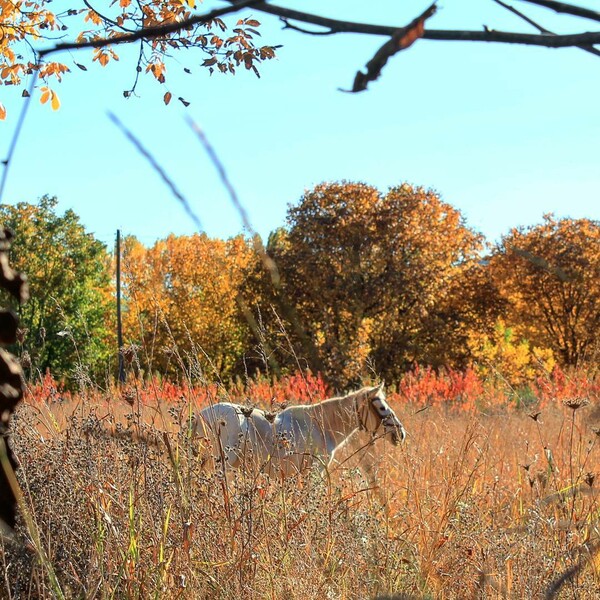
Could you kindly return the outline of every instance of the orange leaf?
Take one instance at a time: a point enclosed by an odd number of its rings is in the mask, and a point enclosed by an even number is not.
[[[45,87],[40,88],[41,94],[40,100],[41,104],[45,104],[50,99],[51,95],[51,91],[48,87],[44,86]]]
[[[3,104],[1,102],[0,104],[0,120],[5,120],[7,112]]]
[[[168,105],[172,97],[172,96],[171,92],[166,92],[164,96],[164,102],[167,106]]]

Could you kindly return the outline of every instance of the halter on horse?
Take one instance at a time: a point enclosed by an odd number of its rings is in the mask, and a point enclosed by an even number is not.
[[[245,465],[271,473],[277,473],[287,476],[309,469],[316,461],[324,470],[330,465],[336,453],[360,428],[370,432],[374,438],[382,426],[382,437],[390,436],[392,443],[399,444],[407,435],[401,423],[386,401],[382,386],[368,387],[342,397],[332,398],[316,404],[291,406],[277,414],[274,419],[265,411],[258,409],[248,409],[232,403],[219,403],[204,409],[197,415],[194,424],[194,432],[211,441],[217,461],[223,461],[235,468]]]

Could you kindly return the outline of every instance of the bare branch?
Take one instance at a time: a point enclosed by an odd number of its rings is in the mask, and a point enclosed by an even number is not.
[[[600,12],[566,3],[553,0],[521,0],[550,9],[558,13],[567,14],[596,21],[600,21]]]
[[[339,32],[334,30],[330,30],[318,31],[306,29],[299,26],[292,24],[287,18],[281,17],[280,18],[284,25],[283,29],[290,29],[307,35],[320,36],[324,36],[333,35]]]
[[[457,41],[519,44],[555,48],[560,48],[596,44],[600,43],[600,32],[592,32],[562,35],[538,34],[529,34],[514,32],[506,32],[489,29],[480,31],[464,30],[442,30],[426,29],[423,34],[422,39],[442,41]],[[400,27],[345,21],[321,16],[262,2],[254,4],[254,9],[259,11],[288,19],[323,27],[334,33],[355,33],[391,37]],[[239,2],[235,0],[228,0],[231,4],[239,6]],[[550,0],[524,0],[532,2],[541,2]]]
[[[193,17],[184,21],[140,29],[134,32],[106,39],[102,38],[78,43],[63,43],[39,52],[41,58],[58,51],[67,50],[76,50],[84,48],[100,48],[112,45],[129,43],[142,39],[153,39],[174,33],[198,24],[205,23],[223,15],[234,13],[243,8],[252,7],[256,10],[281,17],[285,20],[294,20],[327,28],[330,33],[354,33],[392,37],[401,28],[392,26],[377,25],[339,20],[269,4],[256,0],[229,0],[231,6]],[[422,39],[445,41],[461,41],[518,44],[555,48],[588,46],[600,43],[600,32],[590,32],[564,35],[538,34],[528,34],[513,32],[505,32],[486,29],[482,31],[432,30],[423,31]],[[550,4],[550,0],[523,0],[529,2]],[[582,9],[589,19],[594,12]],[[552,2],[552,6],[560,4],[561,7],[570,6]]]
[[[397,29],[390,39],[380,47],[371,60],[367,64],[367,72],[358,71],[351,91],[354,93],[366,90],[369,82],[377,79],[388,60],[395,54],[411,46],[415,41],[423,36],[425,21],[433,15],[437,10],[435,2],[404,28]]]
[[[498,4],[504,8],[508,10],[539,30],[542,33],[553,35],[557,35],[551,31],[546,29],[533,20],[523,13],[514,7],[505,3],[501,0],[493,0]],[[600,57],[600,51],[592,46],[586,46],[580,45],[579,48],[585,51]]]
[[[25,118],[31,102],[31,98],[36,84],[38,75],[37,71],[34,71],[31,77],[29,87],[25,96],[24,104],[21,109],[15,130],[13,134],[6,159],[1,162],[2,166],[4,167],[0,181],[0,202],[2,202],[5,188],[8,178],[9,169],[12,163],[13,158],[18,140],[24,124]]]
[[[251,225],[247,211],[240,201],[238,196],[228,176],[224,166],[203,131],[192,119],[188,118],[188,123],[198,138],[216,169],[234,207],[240,216],[244,226],[248,232],[252,237],[254,246],[264,266],[269,273],[275,286],[279,286],[280,278],[278,270],[274,262],[268,255],[260,237]]]
[[[507,10],[511,12],[535,28],[542,33],[549,34],[554,34],[551,31],[544,28],[517,9],[512,6],[505,3],[501,0],[493,0],[493,1]]]
[[[600,32],[589,32],[577,34],[556,35],[544,34],[529,34],[498,31],[489,29],[482,31],[428,30],[424,32],[423,39],[442,41],[459,41],[516,44],[554,48],[578,47],[584,45],[600,44]]]
[[[109,112],[108,115],[113,122],[133,144],[136,148],[148,161],[153,168],[169,188],[174,196],[180,203],[199,231],[204,230],[199,218],[193,210],[190,204],[154,157],[114,114]]]

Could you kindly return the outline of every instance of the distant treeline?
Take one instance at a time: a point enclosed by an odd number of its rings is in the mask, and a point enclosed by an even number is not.
[[[130,370],[207,380],[226,380],[262,372],[271,376],[305,368],[322,374],[334,388],[343,388],[369,378],[395,382],[414,364],[459,368],[469,365],[518,385],[556,364],[571,366],[595,359],[600,324],[600,222],[587,219],[556,219],[550,215],[534,227],[512,229],[493,247],[467,225],[461,213],[432,191],[402,183],[384,193],[364,183],[341,182],[320,184],[289,208],[285,225],[271,234],[267,242],[240,236],[221,241],[202,234],[168,237],[147,248],[134,237],[125,237],[122,251],[125,357]],[[17,233],[11,258],[17,269],[27,267],[33,299],[21,311],[22,329],[19,349],[25,367],[35,374],[50,368],[55,375],[83,381],[114,374],[116,359],[113,255],[84,229],[75,213],[56,214],[56,200],[45,196],[37,205],[1,206],[0,221]]]

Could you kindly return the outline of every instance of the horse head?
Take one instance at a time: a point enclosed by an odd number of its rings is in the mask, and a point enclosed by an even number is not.
[[[374,434],[383,425],[385,437],[389,435],[393,444],[397,445],[404,440],[406,436],[406,432],[401,422],[387,402],[383,383],[378,386],[366,389],[364,394],[363,403],[364,408],[357,407],[360,426]]]

